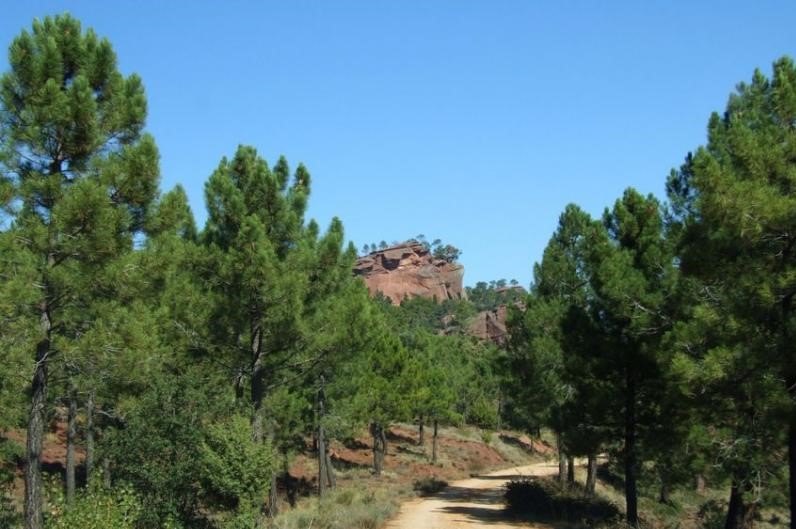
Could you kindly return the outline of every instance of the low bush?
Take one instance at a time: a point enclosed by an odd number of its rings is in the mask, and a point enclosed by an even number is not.
[[[413,490],[421,496],[428,496],[436,493],[446,488],[448,484],[446,481],[437,479],[433,477],[427,477],[415,481],[413,485]]]
[[[396,512],[400,504],[401,497],[398,491],[385,489],[346,488],[328,491],[322,499],[313,498],[296,509],[284,512],[270,522],[271,529],[305,529],[309,527],[316,529],[379,529],[388,518]]]
[[[143,507],[139,497],[129,486],[122,485],[113,490],[107,490],[97,485],[91,487],[88,491],[78,494],[73,504],[66,508],[63,496],[56,494],[47,516],[46,529],[135,529]],[[179,527],[171,521],[167,521],[159,527],[171,529]]]
[[[540,479],[526,478],[507,482],[505,497],[508,510],[516,515],[527,516],[534,520],[547,522],[562,521],[573,523],[582,523],[586,526],[615,525],[620,520],[621,516],[616,506],[604,499],[587,495],[582,489],[574,487],[563,487],[557,481],[550,479]]]

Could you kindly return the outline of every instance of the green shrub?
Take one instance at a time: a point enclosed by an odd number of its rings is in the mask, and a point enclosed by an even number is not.
[[[439,480],[433,477],[427,477],[415,481],[413,485],[413,490],[421,496],[428,496],[436,493],[442,490],[448,486],[447,482],[443,480]]]
[[[129,486],[121,486],[113,490],[105,490],[99,487],[92,487],[89,491],[79,494],[75,499],[74,504],[67,509],[62,496],[54,498],[46,523],[47,529],[134,529],[142,510],[142,505],[140,499]]]
[[[0,529],[7,529],[18,527],[20,523],[20,517],[12,505],[9,495],[9,491],[13,482],[16,464],[16,460],[22,456],[23,451],[21,446],[14,442],[0,436]]]
[[[20,526],[21,519],[19,515],[15,510],[7,493],[4,487],[0,487],[0,529],[12,529]]]
[[[168,519],[175,519],[185,526],[193,524],[202,514],[200,501],[203,496],[200,467],[207,412],[217,400],[204,392],[200,378],[190,371],[178,376],[170,374],[152,380],[149,388],[134,403],[126,414],[122,428],[106,430],[100,449],[101,455],[109,457],[112,462],[111,476],[116,480],[130,484],[140,499],[143,507],[137,524],[140,529],[159,529]]]
[[[201,447],[200,472],[205,492],[213,497],[219,506],[234,509],[234,517],[223,527],[238,528],[250,527],[256,520],[259,509],[268,494],[273,468],[273,455],[269,444],[254,443],[250,421],[241,415],[234,415],[225,421],[209,425],[206,430],[205,440]]]
[[[482,430],[481,435],[481,439],[483,443],[487,445],[491,444],[494,440],[494,433],[489,430]]]
[[[557,481],[549,479],[540,479],[527,478],[519,480],[514,480],[507,483],[505,497],[508,511],[518,515],[526,515],[535,520],[548,522],[563,521],[574,523],[581,522],[589,526],[595,526],[603,524],[614,525],[620,518],[620,514],[616,506],[604,499],[588,496],[580,489],[572,487],[568,488],[561,486]]]

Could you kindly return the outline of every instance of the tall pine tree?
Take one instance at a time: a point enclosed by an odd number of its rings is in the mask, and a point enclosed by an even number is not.
[[[751,83],[741,83],[730,97],[723,114],[714,113],[709,119],[707,144],[688,157],[681,170],[672,174],[668,183],[669,194],[684,227],[682,265],[684,272],[705,282],[707,292],[723,302],[722,311],[743,327],[745,338],[739,339],[739,332],[726,333],[725,351],[733,350],[746,357],[741,364],[770,367],[770,374],[780,380],[782,391],[787,392],[789,403],[785,410],[770,410],[776,415],[787,417],[781,426],[787,435],[790,483],[791,528],[796,527],[796,407],[792,404],[796,394],[796,311],[794,307],[796,292],[796,123],[796,66],[791,58],[784,57],[775,62],[773,79],[769,80],[759,70],[754,73]]]
[[[0,79],[0,125],[4,168],[7,175],[4,192],[13,211],[13,246],[3,258],[7,264],[25,269],[27,293],[18,297],[17,314],[38,322],[38,329],[30,352],[31,398],[27,437],[25,483],[25,516],[28,529],[43,528],[41,462],[49,372],[58,355],[58,342],[75,331],[69,315],[79,299],[79,280],[86,268],[101,266],[132,247],[134,234],[142,228],[147,209],[156,194],[158,179],[158,154],[152,137],[141,134],[147,109],[142,82],[135,74],[125,78],[117,69],[115,55],[108,40],[98,38],[92,30],[83,31],[79,22],[67,14],[35,21],[31,31],[23,31],[11,44],[9,53],[10,71]]]

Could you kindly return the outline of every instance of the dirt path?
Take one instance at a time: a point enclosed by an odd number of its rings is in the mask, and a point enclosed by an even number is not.
[[[524,526],[528,524],[514,521],[505,516],[503,498],[504,490],[503,486],[508,480],[522,476],[555,474],[559,467],[554,463],[539,463],[532,465],[512,468],[477,477],[451,483],[444,491],[432,497],[413,500],[402,505],[398,515],[386,524],[385,529],[503,529]]]

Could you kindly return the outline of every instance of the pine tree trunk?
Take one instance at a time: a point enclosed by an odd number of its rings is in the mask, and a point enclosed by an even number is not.
[[[95,453],[94,430],[94,392],[93,390],[89,392],[86,403],[86,428],[85,432],[86,446],[85,468],[86,472],[86,483],[89,484],[93,476]]]
[[[74,501],[76,485],[75,474],[75,446],[77,434],[77,399],[73,391],[69,395],[67,422],[66,469],[66,499],[67,505],[72,505]]]
[[[374,474],[377,476],[381,475],[382,467],[384,446],[383,446],[382,442],[384,438],[381,425],[374,421],[371,425],[371,432],[373,439],[373,452]]]
[[[567,456],[567,483],[574,486],[575,481],[575,477],[574,458],[571,456]]]
[[[432,460],[431,458],[432,463],[436,463],[437,459],[438,434],[438,420],[435,418],[433,421],[433,426],[432,449]]]
[[[670,490],[669,485],[667,481],[662,481],[660,488],[658,501],[662,504],[666,504],[666,505],[670,504]]]
[[[626,378],[625,428],[625,441],[624,445],[625,475],[626,520],[629,526],[639,528],[636,474],[636,407],[635,401],[636,397],[635,381],[630,369],[627,369]]]
[[[103,458],[103,467],[102,474],[104,487],[107,489],[110,489],[112,485],[110,460],[107,456]]]
[[[331,459],[329,454],[329,450],[328,445],[325,456],[326,459],[325,466],[327,477],[328,484],[330,489],[334,489],[336,486],[336,478],[334,468],[332,464]]]
[[[796,529],[796,410],[791,410],[791,418],[788,433],[788,457],[789,479],[789,491],[790,525],[790,529]],[[788,387],[794,387],[792,385]]]
[[[320,387],[317,400],[318,404],[317,414],[318,420],[317,440],[318,446],[318,458],[319,474],[318,483],[319,497],[322,496],[326,487],[333,488],[336,484],[333,468],[330,461],[327,444],[324,433],[323,424],[323,420],[325,416],[325,393],[324,388],[325,384],[325,380],[322,375],[320,378]]]
[[[244,368],[241,367],[238,372],[235,376],[234,381],[234,386],[235,400],[241,402],[244,398],[244,381],[245,373]]]
[[[424,420],[422,414],[419,418],[418,424],[419,432],[418,445],[422,447],[424,447]]]
[[[277,472],[273,471],[271,475],[271,485],[269,491],[269,495],[267,507],[267,513],[270,518],[275,517],[278,513],[278,487]],[[275,445],[275,429],[273,421],[269,421],[268,428],[268,441],[273,448]]]
[[[558,453],[558,464],[559,468],[558,475],[558,480],[561,485],[565,485],[566,481],[567,464],[566,463],[566,456],[563,449],[560,432],[556,434]]]
[[[793,309],[793,295],[789,295],[782,298],[782,319],[783,343],[788,344],[790,348],[785,357],[792,360],[784,366],[786,389],[793,403],[796,391],[796,365],[793,365],[793,360],[796,356],[793,345],[794,341],[791,335],[791,324]],[[788,458],[789,480],[789,499],[790,529],[796,529],[796,407],[791,403],[788,428]]]
[[[588,495],[593,496],[595,493],[596,483],[597,463],[596,454],[589,454],[588,457],[587,471],[586,486],[586,491]]]
[[[291,507],[295,507],[296,503],[296,489],[294,479],[291,475],[289,469],[289,463],[287,453],[283,451],[283,477],[285,485],[286,490],[286,494],[288,502]]]
[[[502,394],[499,390],[497,401],[497,419],[496,428],[498,431],[502,429],[502,423],[503,401]]]
[[[318,467],[319,471],[318,476],[318,493],[319,497],[322,497],[325,491],[328,477],[325,466],[326,466],[327,459],[323,428],[319,421],[318,432]],[[318,409],[322,409],[322,405],[320,405]]]
[[[278,489],[277,474],[276,472],[272,472],[267,509],[267,513],[270,518],[275,517],[278,513]]]
[[[752,529],[754,526],[754,516],[756,508],[756,504],[747,504],[744,499],[742,491],[736,480],[733,480],[725,525],[725,529]]]
[[[26,454],[27,464],[25,470],[25,501],[24,508],[26,529],[43,529],[43,488],[41,472],[41,458],[45,421],[45,412],[48,378],[48,357],[51,345],[51,323],[49,311],[45,302],[42,308],[40,318],[43,337],[36,346],[36,364],[32,381],[31,394],[31,406],[28,419],[26,447]]]
[[[740,494],[737,486],[734,482],[731,487],[730,496],[724,528],[727,529],[740,529],[739,517],[739,513],[741,510],[741,503]]]
[[[701,495],[704,494],[706,486],[705,476],[701,474],[697,474],[695,477],[695,489],[697,493]]]
[[[262,403],[263,402],[265,390],[264,385],[264,360],[261,349],[262,342],[260,326],[252,323],[251,353],[252,357],[251,390],[251,398],[254,409],[254,414],[252,422],[253,430],[253,440],[258,443],[262,443],[264,439],[264,431]]]

